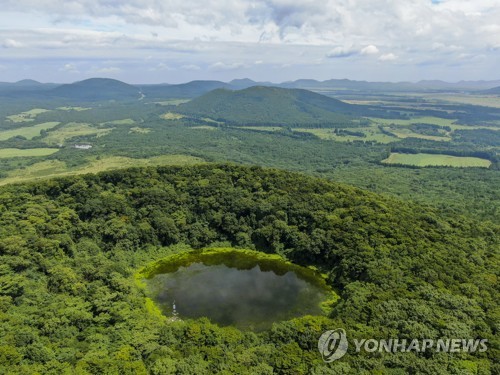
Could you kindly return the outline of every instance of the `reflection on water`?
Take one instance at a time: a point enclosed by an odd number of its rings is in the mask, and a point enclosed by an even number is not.
[[[271,271],[264,272],[257,266],[249,270],[241,270],[223,265],[217,265],[207,266],[201,263],[194,263],[187,267],[181,267],[178,271],[168,274],[158,274],[148,281],[148,289],[166,316],[172,316],[172,307],[175,302],[177,312],[180,318],[192,318],[207,317],[212,321],[221,325],[234,325],[240,328],[248,328],[256,330],[268,329],[273,322],[309,314],[321,314],[319,304],[325,297],[324,291],[313,285],[301,279],[293,272],[288,272],[280,276]]]

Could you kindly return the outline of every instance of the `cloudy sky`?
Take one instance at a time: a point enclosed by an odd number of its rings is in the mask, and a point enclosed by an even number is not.
[[[228,80],[245,77],[276,82],[304,78],[324,79],[341,78],[375,81],[415,81],[423,79],[442,79],[447,81],[500,79],[500,0],[171,0],[0,0],[0,81],[13,81],[30,78],[46,82],[71,82],[91,77],[110,77],[133,83],[175,83],[198,79]]]

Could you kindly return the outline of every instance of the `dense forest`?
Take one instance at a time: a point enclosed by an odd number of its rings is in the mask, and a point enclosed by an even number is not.
[[[486,374],[499,372],[498,313],[499,227],[491,223],[475,221],[460,215],[444,216],[435,210],[320,179],[277,170],[219,164],[186,167],[137,168],[1,187],[0,194],[0,373],[45,374],[366,374]],[[170,254],[209,246],[230,246],[279,254],[298,265],[318,267],[341,297],[329,316],[311,316],[275,323],[270,330],[259,333],[214,325],[206,319],[167,321],[148,309],[143,291],[136,285],[133,275],[141,266]],[[343,359],[332,364],[323,364],[316,342],[323,331],[343,327],[350,338],[479,338],[489,340],[489,350],[483,353],[355,353],[352,347]]]

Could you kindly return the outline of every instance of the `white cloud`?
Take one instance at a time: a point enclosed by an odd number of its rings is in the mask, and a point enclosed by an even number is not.
[[[197,65],[193,64],[186,64],[181,66],[181,69],[189,71],[197,71],[201,70],[201,67]]]
[[[20,48],[24,46],[23,43],[17,41],[13,39],[5,39],[2,44],[2,47],[7,48]]]
[[[155,66],[151,68],[150,67],[150,71],[168,71],[173,69],[168,65],[162,62],[160,62]]]
[[[69,63],[67,63],[59,70],[62,71],[70,73],[76,73],[74,74],[80,73],[75,64]]]
[[[480,73],[485,77],[497,75],[498,53],[500,46],[500,0],[302,0],[223,0],[204,2],[192,0],[3,0],[0,16],[0,44],[3,58],[24,62],[57,59],[56,71],[69,60],[77,62],[81,59],[95,59],[88,66],[99,65],[97,61],[117,58],[127,60],[144,60],[144,56],[151,56],[146,71],[169,70],[157,64],[163,63],[173,70],[208,72],[205,67],[218,77],[240,68],[264,71],[264,67],[289,64],[292,71],[300,73],[299,67],[316,65],[325,72],[332,72],[331,67],[335,63],[335,75],[369,70],[375,79],[380,79],[375,69],[382,69],[378,61],[400,61],[405,63],[409,70],[423,61],[441,61],[442,68],[454,61],[471,61],[458,55],[483,56],[484,68]],[[226,63],[228,57],[238,63]],[[86,71],[86,67],[77,64],[81,71]],[[374,59],[356,57],[373,55]],[[120,64],[123,74],[128,68]],[[471,70],[470,75],[476,75],[478,70]],[[256,59],[266,64],[255,64]],[[462,73],[457,78],[466,78]]]
[[[215,63],[210,66],[210,69],[217,70],[230,70],[244,68],[245,66],[246,65],[240,62],[230,63],[219,62],[221,61]]]
[[[338,46],[329,51],[326,55],[326,57],[331,58],[340,58],[349,57],[356,54],[358,52],[351,47],[344,47]]]
[[[368,45],[361,50],[361,54],[364,55],[375,55],[379,53],[379,49],[374,45]]]
[[[384,54],[379,57],[379,60],[382,61],[394,61],[398,59],[398,58],[399,57],[392,53],[387,53],[389,54]]]
[[[104,67],[98,69],[92,70],[92,73],[107,74],[114,74],[122,72],[122,69],[121,69],[117,67]]]

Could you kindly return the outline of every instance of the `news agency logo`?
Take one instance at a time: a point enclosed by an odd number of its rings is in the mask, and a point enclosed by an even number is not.
[[[345,330],[340,328],[339,329],[327,331],[323,333],[319,339],[318,344],[318,348],[322,356],[324,362],[329,363],[341,358],[346,354],[348,347],[348,343]]]
[[[393,353],[400,352],[422,352],[431,351],[449,353],[466,352],[464,353],[484,352],[488,350],[487,339],[406,339],[383,339],[377,340],[372,338],[370,339],[353,339],[356,354],[363,350],[368,353],[379,352]],[[339,327],[338,329],[326,331],[320,337],[318,341],[318,348],[324,362],[329,363],[342,358],[346,353],[349,345],[345,330]]]

